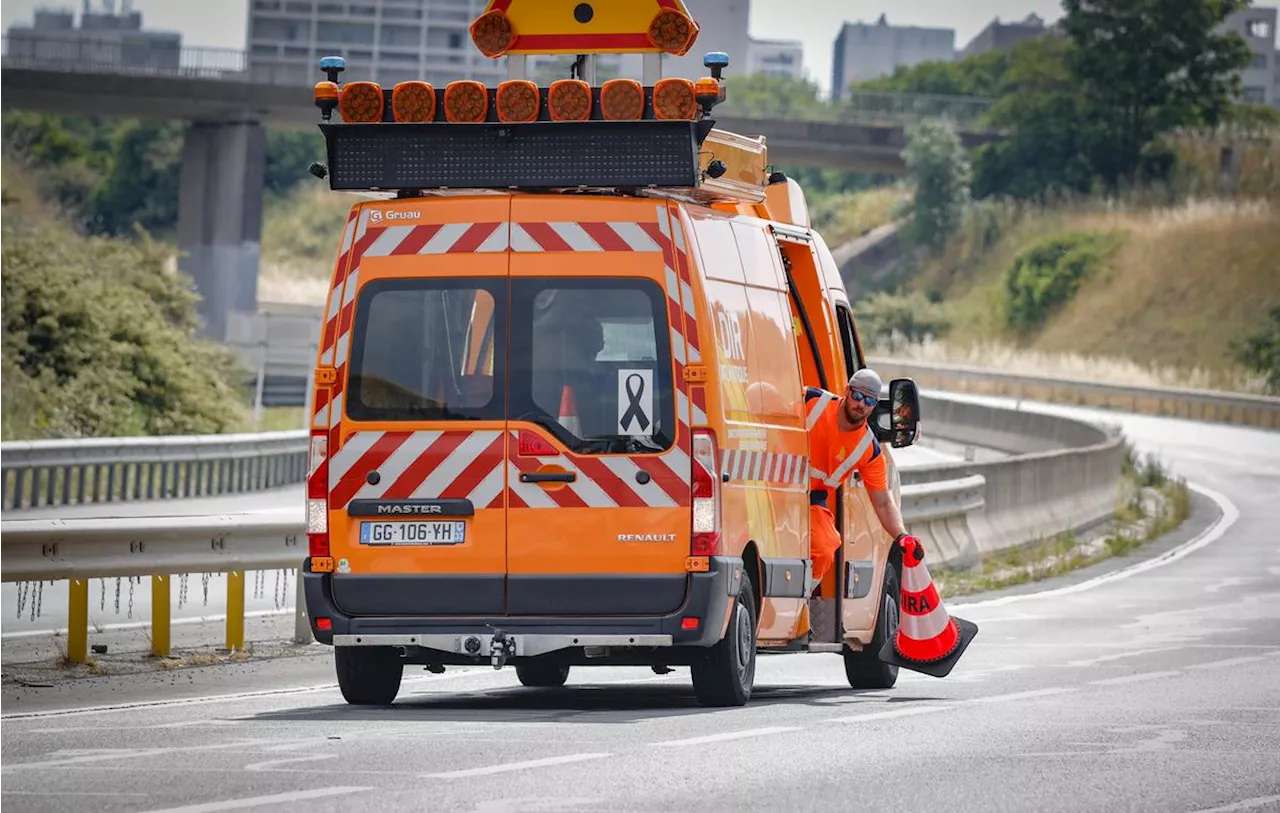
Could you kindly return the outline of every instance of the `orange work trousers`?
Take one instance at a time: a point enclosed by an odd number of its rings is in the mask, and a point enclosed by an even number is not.
[[[821,580],[834,563],[835,554],[841,545],[841,539],[837,530],[833,514],[822,505],[810,505],[810,515],[811,553],[813,576],[814,580]]]

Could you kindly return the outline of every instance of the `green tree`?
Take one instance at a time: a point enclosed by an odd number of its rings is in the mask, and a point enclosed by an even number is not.
[[[268,192],[277,196],[285,196],[301,183],[316,180],[307,170],[312,162],[325,160],[325,142],[322,134],[316,127],[302,129],[268,130],[266,145],[266,166],[265,185]]]
[[[907,128],[908,144],[903,154],[908,178],[915,188],[913,204],[913,218],[910,228],[916,241],[935,250],[940,250],[959,225],[968,200],[971,169],[967,155],[953,124],[946,120],[928,119]]]
[[[832,107],[820,98],[818,85],[806,80],[799,80],[757,73],[745,75],[729,75],[725,76],[726,100],[715,108],[712,115],[768,118],[811,117],[817,115],[832,115]]]
[[[1002,77],[998,92],[999,99],[988,114],[988,121],[1009,133],[1005,140],[981,147],[975,156],[973,193],[978,199],[999,193],[1025,199],[1037,198],[1054,191],[1089,192],[1094,174],[1088,156],[1092,124],[1084,97],[1069,66],[1070,43],[1058,37],[1043,37],[1018,44],[1009,55],[1008,69]]]
[[[130,121],[121,125],[115,135],[110,169],[95,190],[89,202],[86,218],[94,233],[125,237],[133,233],[135,226],[140,226],[150,232],[166,232],[177,227],[183,124],[174,122]]]
[[[1087,100],[1091,135],[1089,155],[1092,168],[1111,188],[1136,174],[1148,145],[1160,134],[1177,127],[1216,125],[1230,110],[1240,83],[1240,72],[1248,63],[1251,52],[1237,33],[1217,30],[1228,15],[1246,7],[1250,0],[1063,0],[1062,30],[1074,47],[1068,53],[1069,65]]]
[[[1009,54],[1002,50],[994,50],[956,61],[929,61],[908,67],[898,66],[892,74],[860,83],[855,86],[857,90],[985,97],[994,97],[1000,93],[1004,76],[1009,67]]]

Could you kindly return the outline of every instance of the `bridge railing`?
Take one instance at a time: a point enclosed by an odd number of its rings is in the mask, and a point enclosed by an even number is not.
[[[44,69],[78,73],[105,73],[144,76],[166,76],[309,87],[319,78],[314,59],[285,59],[232,49],[200,47],[164,48],[149,42],[124,42],[117,40],[50,36],[42,32],[11,32],[3,37],[3,67]],[[889,126],[901,126],[929,117],[947,118],[968,131],[988,131],[983,119],[994,101],[977,97],[862,91],[848,92],[842,102],[784,111],[755,111],[746,115],[735,108],[732,90],[726,105],[716,111],[722,115],[760,119],[778,118]]]

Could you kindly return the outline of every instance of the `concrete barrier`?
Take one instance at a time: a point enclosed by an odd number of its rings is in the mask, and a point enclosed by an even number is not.
[[[944,463],[900,471],[903,492],[929,484],[953,484],[966,478],[981,477],[983,484],[981,505],[959,517],[921,518],[907,526],[940,553],[934,560],[961,567],[975,563],[980,556],[1096,523],[1112,515],[1118,503],[1125,450],[1124,437],[1113,430],[1072,419],[926,396],[921,399],[922,433],[1012,452],[1011,457],[983,462]]]

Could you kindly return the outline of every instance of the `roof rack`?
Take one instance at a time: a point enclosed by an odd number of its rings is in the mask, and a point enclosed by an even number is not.
[[[321,113],[328,163],[311,168],[335,190],[396,193],[402,196],[461,189],[515,189],[537,191],[596,190],[625,193],[662,193],[703,201],[762,201],[767,183],[764,137],[750,138],[715,129],[712,111],[726,96],[722,75],[730,60],[724,52],[708,52],[702,61],[712,75],[696,80],[660,77],[661,53],[687,53],[700,30],[679,0],[654,0],[647,26],[637,31],[646,3],[613,4],[598,16],[587,2],[574,7],[574,24],[588,30],[564,32],[546,9],[555,4],[493,0],[470,28],[474,43],[489,58],[506,57],[512,77],[523,76],[525,55],[533,53],[578,53],[571,76],[542,86],[523,78],[510,78],[493,88],[474,80],[452,81],[441,90],[424,81],[402,81],[389,90],[372,81],[338,82],[347,62],[339,56],[322,57],[318,65],[327,78],[314,86],[314,100]],[[646,82],[620,77],[595,86],[580,77],[599,52],[644,52]]]

